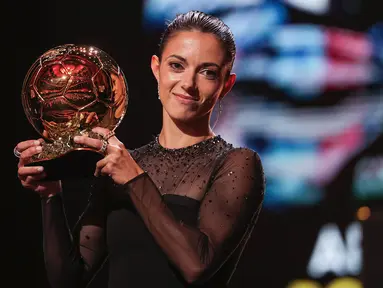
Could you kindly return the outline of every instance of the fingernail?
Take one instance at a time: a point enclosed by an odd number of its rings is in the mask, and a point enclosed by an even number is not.
[[[76,142],[78,142],[80,139],[80,137],[78,136],[76,136],[72,139]]]
[[[41,172],[45,169],[43,167],[39,166],[40,167],[36,167],[36,170],[37,172]]]
[[[36,140],[35,142],[34,140],[34,145],[40,145],[40,141]]]
[[[37,152],[41,152],[42,151],[42,147],[41,146],[37,146],[36,149]]]

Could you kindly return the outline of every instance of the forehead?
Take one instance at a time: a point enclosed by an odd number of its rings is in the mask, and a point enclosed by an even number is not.
[[[220,65],[224,63],[225,57],[225,51],[220,42],[214,34],[201,32],[197,31],[183,31],[175,34],[171,37],[167,43],[163,52],[163,57],[165,58],[171,55],[175,54],[180,56],[184,58],[188,61],[208,62],[212,62],[216,63]]]

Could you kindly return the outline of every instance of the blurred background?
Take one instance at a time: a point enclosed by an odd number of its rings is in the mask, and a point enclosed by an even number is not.
[[[15,1],[5,3],[11,16],[5,30],[9,33],[10,57],[6,57],[13,72],[6,79],[7,92],[14,100],[15,126],[9,125],[13,138],[7,149],[13,169],[10,179],[13,190],[3,202],[5,254],[9,259],[4,275],[10,277],[13,284],[9,287],[49,287],[45,277],[42,248],[40,203],[36,195],[22,188],[16,176],[17,161],[10,152],[18,141],[39,137],[24,115],[20,94],[23,80],[29,68],[37,58],[48,49],[67,43],[94,45],[110,54],[123,69],[128,82],[130,96],[127,116],[117,130],[117,135],[128,148],[136,148],[150,141],[160,132],[161,107],[156,94],[157,85],[150,71],[150,57],[157,52],[157,46],[166,22],[178,13],[190,10],[200,10],[220,17],[231,27],[237,42],[237,57],[234,68],[237,78],[235,88],[223,101],[223,112],[220,116],[214,131],[236,146],[247,146],[257,151],[263,160],[267,181],[265,205],[256,228],[234,278],[232,287],[293,288],[383,288],[383,14],[378,7],[378,1],[346,0],[236,0],[201,0],[185,1],[173,0],[121,1],[28,1],[20,7]],[[74,211],[71,219],[78,217]]]

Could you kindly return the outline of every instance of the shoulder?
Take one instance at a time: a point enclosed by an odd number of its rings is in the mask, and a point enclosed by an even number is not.
[[[251,148],[243,147],[234,147],[228,151],[220,161],[214,174],[214,182],[224,184],[225,187],[232,187],[231,193],[239,194],[254,195],[263,197],[266,186],[266,180],[262,162],[259,153]]]
[[[239,161],[254,161],[258,163],[261,163],[261,159],[259,154],[254,150],[250,148],[244,147],[233,147],[229,152],[227,155],[228,159],[232,159],[234,158],[238,160]]]
[[[225,146],[230,148],[225,151],[227,152],[223,154],[221,158],[221,162],[222,164],[231,165],[242,165],[249,166],[247,165],[258,166],[262,169],[262,161],[260,156],[258,152],[250,148],[246,147],[236,147],[230,143],[225,141],[228,144]]]
[[[234,170],[242,174],[250,174],[260,176],[264,179],[264,172],[263,165],[260,154],[256,151],[250,148],[246,147],[236,147],[229,143],[230,147],[226,152],[222,154],[219,160],[218,171],[221,171],[221,173],[225,173],[229,170]]]

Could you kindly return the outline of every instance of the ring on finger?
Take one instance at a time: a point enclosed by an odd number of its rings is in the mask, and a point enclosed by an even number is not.
[[[115,132],[113,131],[111,131],[103,137],[105,141],[106,139],[106,141],[115,135]]]
[[[99,150],[100,153],[105,154],[107,149],[108,143],[106,140],[101,140],[102,144],[101,148]]]
[[[17,150],[17,146],[15,146],[14,151],[13,149],[14,155],[18,158],[20,158],[21,154],[21,152]]]

